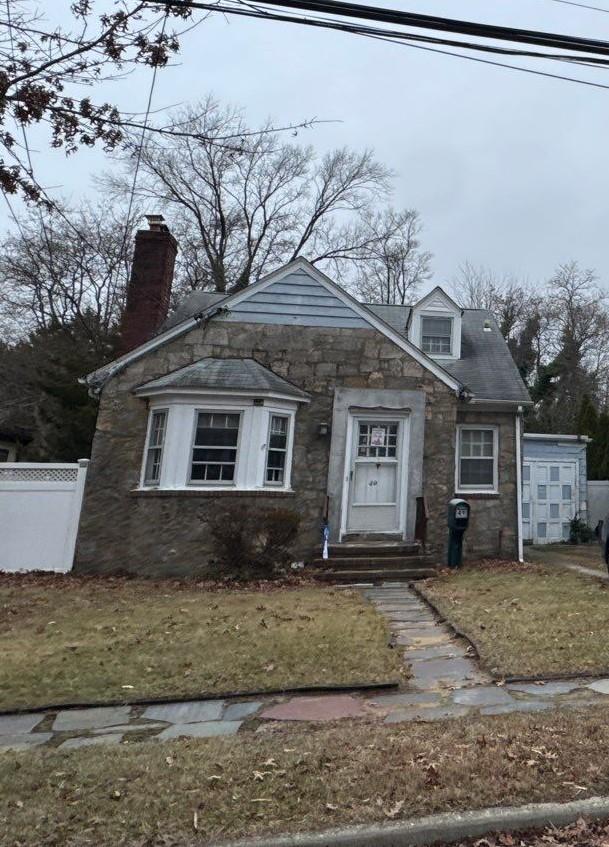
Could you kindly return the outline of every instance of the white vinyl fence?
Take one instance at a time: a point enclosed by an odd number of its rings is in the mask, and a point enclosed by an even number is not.
[[[0,571],[26,571],[37,570],[67,572],[72,566],[88,463],[84,458],[77,463],[0,463]]]

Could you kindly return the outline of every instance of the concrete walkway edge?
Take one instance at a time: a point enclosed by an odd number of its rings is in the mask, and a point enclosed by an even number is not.
[[[441,843],[449,843],[469,838],[479,837],[495,832],[513,832],[544,828],[551,825],[563,826],[582,818],[590,820],[609,818],[609,797],[598,797],[564,803],[529,804],[516,807],[494,807],[481,810],[438,814],[399,823],[352,827],[327,831],[320,833],[308,833],[224,842],[225,847],[419,847]]]

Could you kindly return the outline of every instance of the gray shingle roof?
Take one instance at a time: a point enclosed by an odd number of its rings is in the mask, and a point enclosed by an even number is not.
[[[439,364],[472,392],[475,398],[526,403],[531,400],[507,346],[491,313],[485,310],[463,309],[461,358],[455,361],[441,360]],[[227,295],[216,292],[195,291],[186,297],[168,318],[160,331],[164,331],[226,299]],[[411,310],[411,306],[372,304],[365,304],[370,311],[403,336],[407,338],[407,325]],[[490,322],[491,332],[484,331],[485,322]],[[252,390],[261,390],[259,385]],[[274,379],[281,379],[273,374]]]
[[[181,300],[175,310],[169,314],[159,330],[159,334],[173,327],[197,314],[206,310],[222,300],[224,300],[229,295],[213,291],[193,291]]]
[[[472,392],[475,398],[519,402],[525,403],[530,402],[530,397],[505,341],[491,313],[480,309],[463,309],[462,316],[461,358],[457,360],[440,360],[439,364]],[[399,306],[367,304],[367,308],[397,331],[406,337],[406,328],[411,309],[409,306]],[[491,331],[485,331],[484,327],[486,322],[490,322]]]
[[[205,358],[144,384],[135,389],[136,393],[146,396],[148,392],[164,389],[176,388],[181,389],[197,389],[226,390],[282,394],[298,399],[309,399],[309,394],[275,374],[253,359],[227,359]]]
[[[530,403],[530,397],[506,343],[492,314],[486,310],[464,309],[462,323],[461,359],[457,360],[442,362],[444,368],[473,392],[475,398]],[[491,326],[490,332],[483,329],[487,321]]]

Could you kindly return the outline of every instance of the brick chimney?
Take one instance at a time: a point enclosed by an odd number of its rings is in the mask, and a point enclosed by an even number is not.
[[[176,239],[172,236],[161,215],[146,215],[149,226],[149,230],[138,230],[135,237],[135,246],[130,279],[127,288],[126,306],[121,320],[121,353],[126,353],[150,339],[160,327],[168,314],[174,267],[178,246]]]

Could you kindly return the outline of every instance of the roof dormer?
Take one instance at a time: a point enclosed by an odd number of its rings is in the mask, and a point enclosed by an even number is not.
[[[413,306],[409,324],[409,340],[429,356],[435,359],[459,359],[461,355],[461,348],[462,310],[454,300],[440,287],[436,285],[434,289]]]

